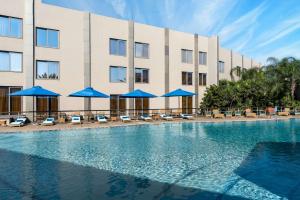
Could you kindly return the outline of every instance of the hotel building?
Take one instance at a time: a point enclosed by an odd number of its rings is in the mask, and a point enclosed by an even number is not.
[[[133,100],[119,99],[120,95],[136,89],[140,89],[156,95],[160,95],[179,88],[198,94],[193,97],[185,97],[181,100],[183,108],[198,108],[207,86],[214,84],[223,79],[231,79],[230,72],[234,67],[247,68],[256,67],[260,65],[253,60],[230,50],[220,47],[218,36],[206,37],[196,34],[185,33],[124,20],[117,19],[42,3],[41,0],[0,0],[0,113],[4,114],[35,110],[42,111],[49,109],[54,110],[108,110],[141,108],[141,101],[137,100],[135,105]],[[10,97],[9,93],[34,86],[38,85],[63,95],[57,99],[22,97]],[[175,108],[179,107],[177,98],[161,98],[144,100],[144,108],[156,109]],[[89,99],[67,97],[70,93],[81,90],[88,86],[112,96],[108,99]]]

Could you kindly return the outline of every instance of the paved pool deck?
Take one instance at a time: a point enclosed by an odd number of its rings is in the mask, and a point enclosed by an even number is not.
[[[84,122],[81,124],[74,125],[70,123],[56,124],[53,126],[46,126],[35,124],[29,124],[25,126],[21,127],[0,126],[0,134],[11,133],[15,133],[38,132],[48,131],[61,130],[70,130],[83,129],[102,128],[117,127],[124,126],[128,126],[143,125],[148,124],[159,125],[163,123],[173,123],[194,122],[198,122],[209,123],[207,122],[216,123],[223,122],[246,121],[251,121],[274,120],[286,120],[294,118],[300,118],[300,116],[286,116],[288,117],[272,116],[274,117],[254,118],[238,117],[218,119],[213,118],[199,117],[192,120],[187,120],[179,119],[175,118],[171,121],[160,120],[147,122],[139,120],[133,120],[129,122],[124,123],[119,121],[115,122],[102,123],[94,122]]]

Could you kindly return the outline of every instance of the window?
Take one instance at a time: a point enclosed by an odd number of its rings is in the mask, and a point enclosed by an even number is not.
[[[135,71],[135,82],[138,83],[149,83],[149,69],[136,68]]]
[[[37,61],[37,79],[59,79],[59,62],[51,61]]]
[[[203,65],[207,65],[207,53],[205,52],[199,52],[199,64]]]
[[[125,83],[127,79],[126,77],[127,75],[126,71],[126,67],[112,66],[110,68],[110,82],[115,83]]]
[[[111,55],[126,56],[126,40],[114,39],[110,39],[110,53]]]
[[[52,118],[53,117],[57,117],[58,105],[58,98],[56,97],[36,97],[36,108],[37,114],[42,116],[46,113],[51,113]]]
[[[5,36],[10,37],[21,38],[22,36],[22,19],[10,17],[2,16],[0,16],[0,36]]]
[[[40,47],[57,48],[59,48],[59,31],[50,29],[41,28],[37,28],[36,31],[37,36],[36,39],[36,45]]]
[[[135,105],[136,115],[150,114],[149,113],[149,98],[136,98],[135,101]]]
[[[199,73],[199,85],[202,86],[206,86],[207,82],[207,74],[205,73]]]
[[[186,114],[192,114],[193,112],[193,97],[191,96],[183,96],[182,99],[182,112]]]
[[[192,79],[193,73],[191,72],[182,72],[182,84],[185,85],[192,85]]]
[[[126,112],[126,99],[124,98],[120,98],[121,95],[110,95],[110,114],[111,116],[124,115]]]
[[[193,63],[192,59],[193,59],[192,53],[194,52],[191,50],[182,49],[181,51],[182,57],[182,63],[186,63],[191,64]]]
[[[225,63],[223,61],[219,61],[218,66],[219,73],[224,73],[224,67]]]
[[[143,43],[137,43],[136,41],[135,46],[135,57],[140,58],[149,58],[149,44]]]
[[[13,114],[17,114],[21,112],[21,97],[13,96],[9,96],[9,94],[16,92],[21,90],[21,87],[5,87],[1,86],[0,89],[0,115],[9,114],[7,113]]]
[[[22,53],[10,52],[8,52],[0,51],[0,71],[6,71],[17,72],[21,72],[22,70]]]

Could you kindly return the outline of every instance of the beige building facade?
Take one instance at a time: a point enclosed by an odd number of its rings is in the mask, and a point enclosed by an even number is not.
[[[107,110],[140,108],[132,100],[119,98],[119,95],[138,89],[160,96],[167,92],[180,88],[198,94],[190,98],[182,98],[180,102],[175,98],[154,98],[139,103],[150,109],[176,108],[180,107],[198,108],[207,86],[214,84],[223,79],[232,79],[230,73],[231,69],[237,67],[245,68],[260,67],[258,63],[251,59],[230,50],[220,47],[218,36],[206,37],[147,25],[98,15],[41,3],[41,0],[0,0],[0,33],[0,112],[3,113],[49,109],[56,110]],[[38,85],[63,95],[54,101],[45,98],[35,99],[31,97],[10,97],[9,93],[22,89]],[[70,93],[81,90],[86,87],[90,87],[112,96],[107,99],[85,99],[67,97]]]

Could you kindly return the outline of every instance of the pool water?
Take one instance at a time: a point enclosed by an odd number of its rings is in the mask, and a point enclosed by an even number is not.
[[[168,199],[300,199],[300,119],[248,122],[200,123],[195,122],[183,123],[169,123],[158,125],[146,125],[122,127],[94,129],[59,131],[51,131],[39,133],[13,134],[0,134],[0,199]]]

